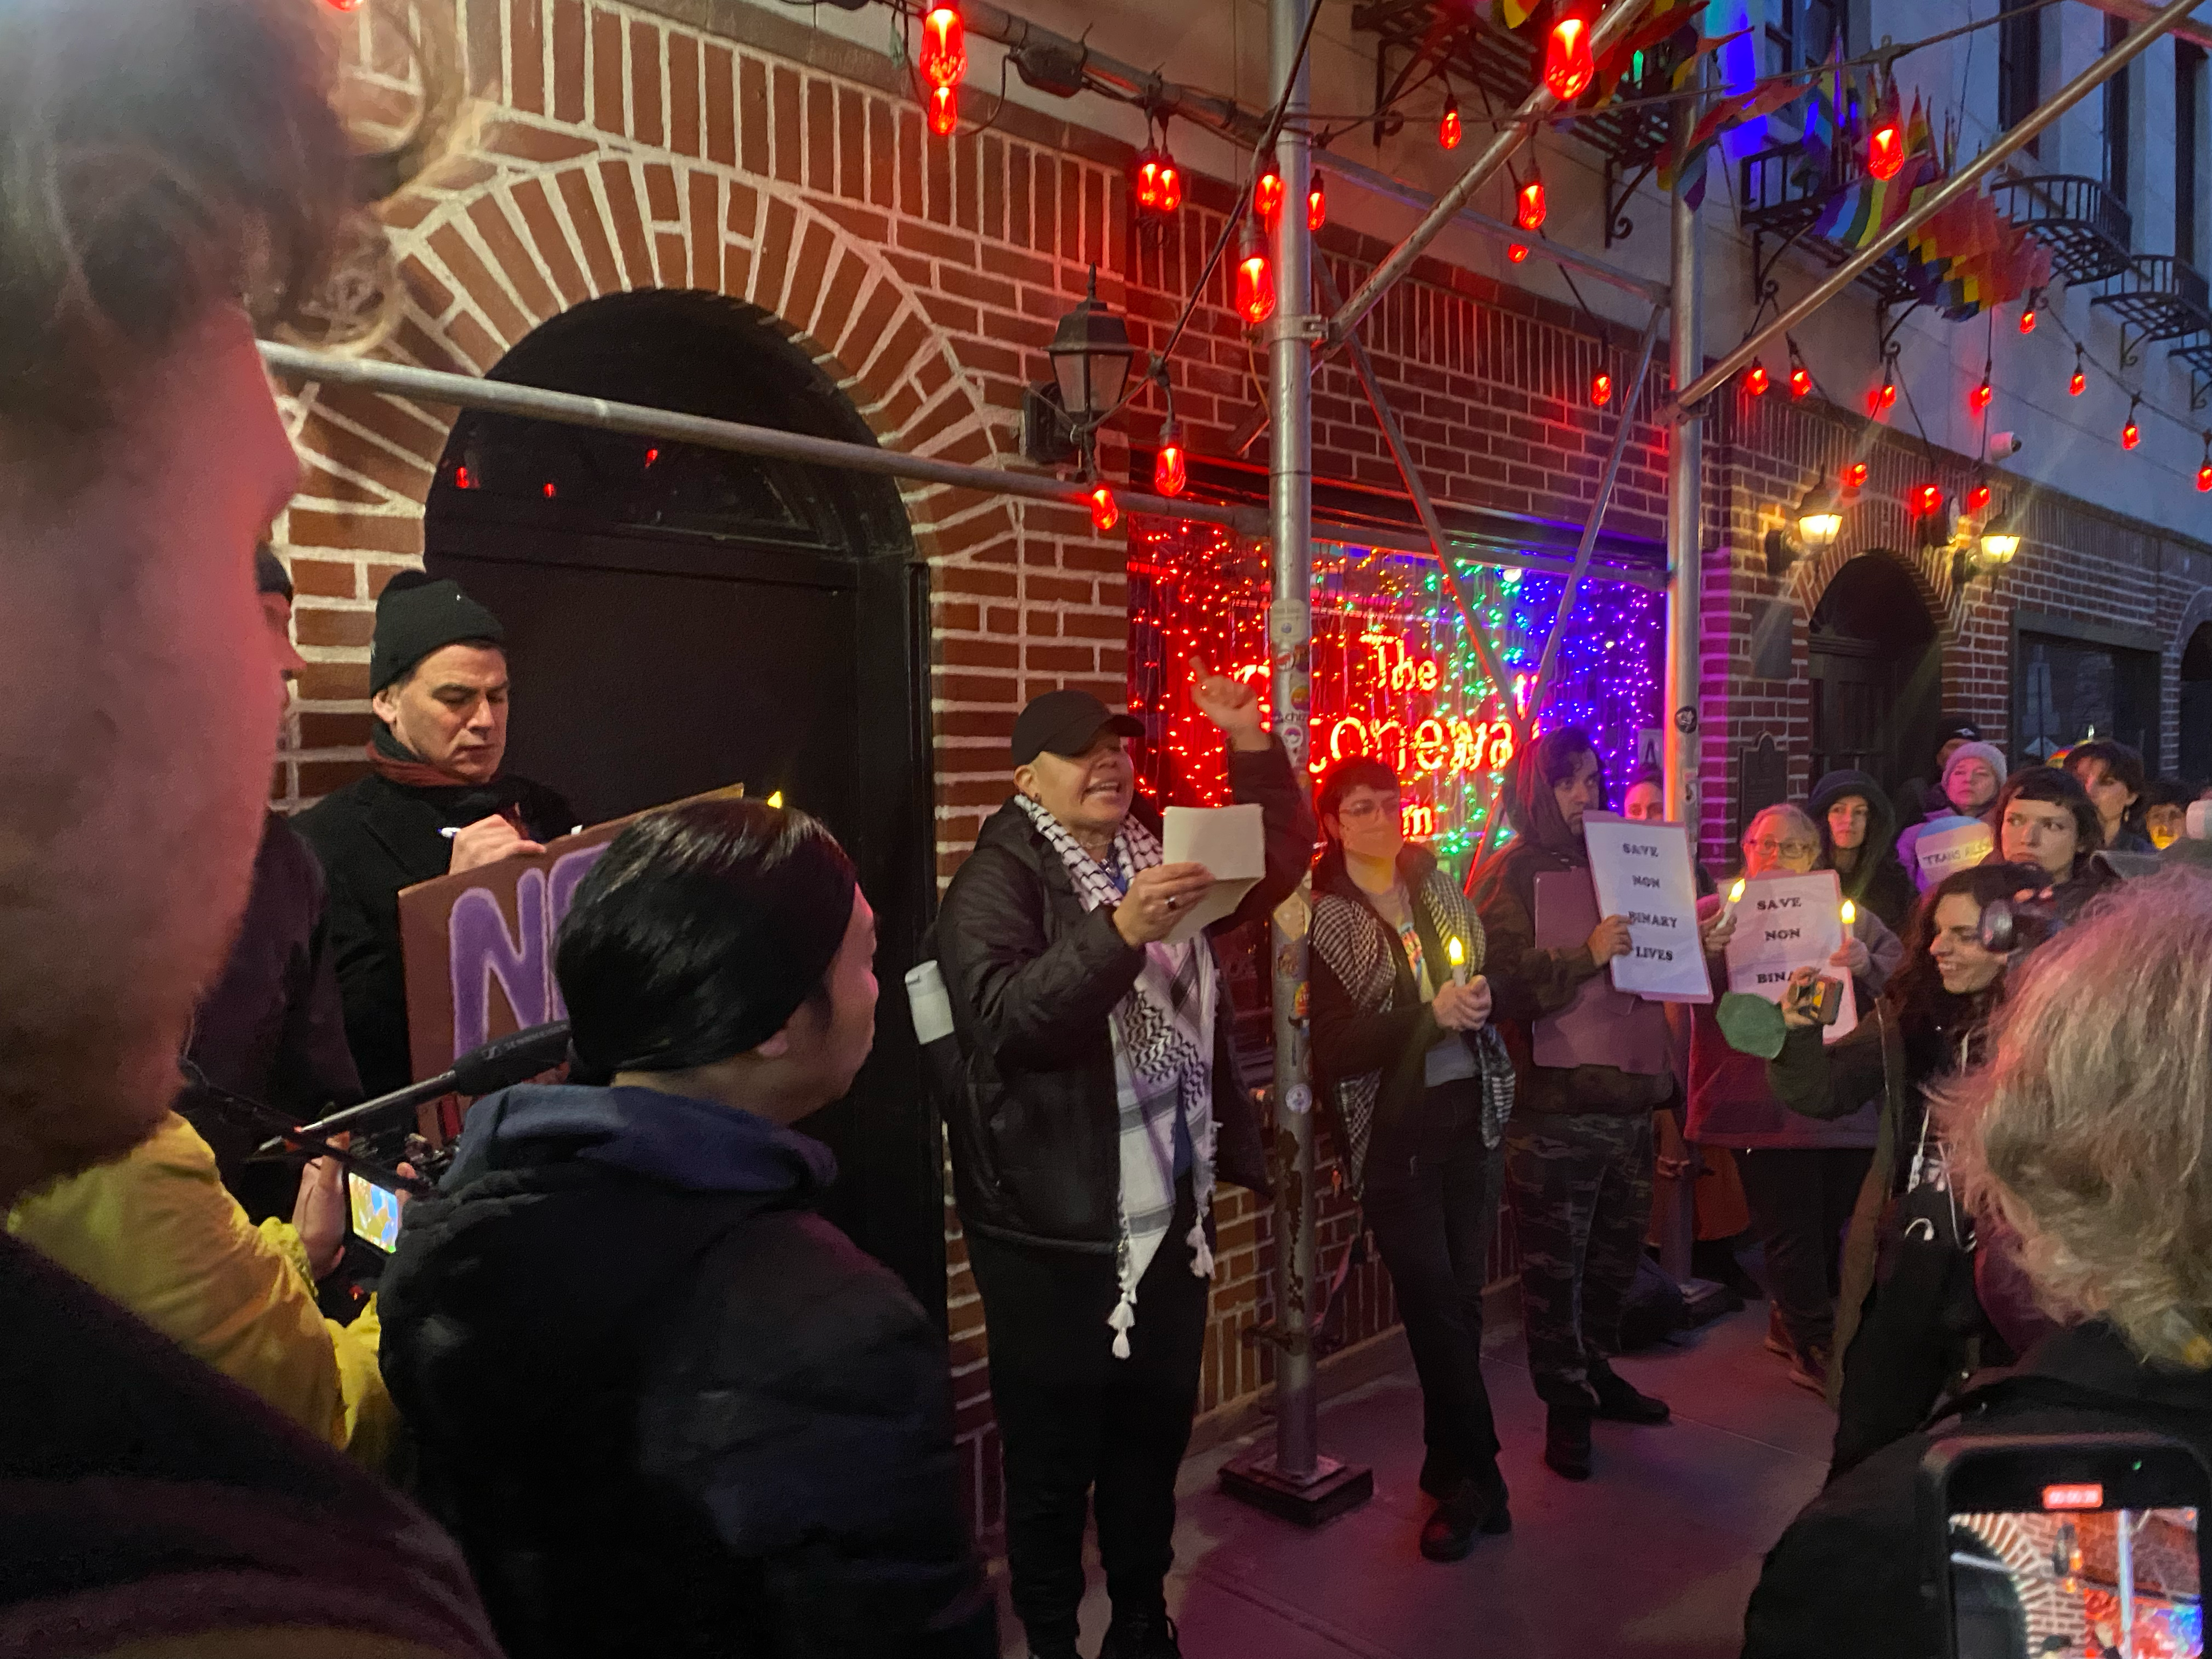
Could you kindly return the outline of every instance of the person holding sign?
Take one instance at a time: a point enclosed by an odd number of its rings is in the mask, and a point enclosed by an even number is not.
[[[1538,878],[1566,872],[1589,882],[1584,817],[1605,805],[1605,781],[1595,744],[1581,728],[1563,727],[1544,734],[1521,750],[1507,800],[1516,838],[1482,873],[1474,895],[1488,942],[1485,970],[1517,1074],[1516,1112],[1504,1139],[1520,1250],[1523,1310],[1532,1378],[1548,1410],[1544,1461],[1557,1473],[1577,1480],[1590,1475],[1592,1418],[1650,1425],[1668,1420],[1667,1403],[1640,1392],[1611,1367],[1624,1299],[1632,1284],[1649,1222],[1654,1158],[1651,1113],[1673,1096],[1662,1032],[1643,1072],[1626,1070],[1616,1056],[1564,1066],[1536,1064],[1533,1026],[1567,1008],[1631,942],[1629,921],[1619,914],[1601,918],[1585,939],[1552,946],[1538,945]]]
[[[1980,861],[1993,843],[1994,835],[1977,837],[1970,829],[1974,822],[1993,831],[1996,820],[1994,804],[2008,773],[2004,752],[1993,744],[1978,740],[1958,744],[1944,763],[1942,783],[1943,804],[1949,810],[1931,810],[1925,819],[1905,829],[1898,838],[1897,854],[1923,894],[1952,870]],[[1922,843],[1929,837],[1938,838],[1924,849]]]
[[[1740,1171],[1754,1232],[1762,1246],[1770,1297],[1769,1350],[1788,1361],[1790,1380],[1817,1393],[1824,1390],[1833,1344],[1832,1284],[1840,1268],[1843,1233],[1875,1150],[1879,1119],[1871,1093],[1859,1110],[1832,1121],[1814,1120],[1785,1109],[1768,1084],[1763,1062],[1731,1048],[1711,1005],[1696,1009],[1691,1048],[1687,1139],[1730,1152]],[[1757,814],[1745,831],[1743,879],[1731,886],[1727,903],[1739,914],[1724,971],[1735,989],[1767,989],[1748,981],[1765,977],[1776,1000],[1792,962],[1789,936],[1802,932],[1820,939],[1822,952],[1838,940],[1823,967],[1850,975],[1862,1007],[1881,991],[1903,956],[1903,945],[1869,907],[1855,904],[1846,926],[1833,876],[1811,873],[1823,845],[1814,821],[1793,805],[1776,805]],[[1735,969],[1740,957],[1758,970],[1747,975]]]
[[[1511,1527],[1492,1413],[1480,1366],[1486,1265],[1501,1192],[1504,1128],[1513,1106],[1513,1065],[1489,1018],[1492,992],[1482,975],[1486,940],[1478,915],[1430,850],[1405,842],[1399,781],[1388,765],[1364,755],[1339,762],[1322,783],[1317,804],[1326,845],[1315,872],[1312,933],[1313,1051],[1317,1073],[1326,1083],[1347,1175],[1391,1278],[1422,1387],[1426,1454],[1419,1484],[1438,1504],[1419,1538],[1422,1554],[1439,1562],[1463,1559],[1479,1533],[1502,1534]]]
[[[1229,1038],[1233,1019],[1209,934],[1267,915],[1297,887],[1312,853],[1313,822],[1288,755],[1266,729],[1254,690],[1194,661],[1190,696],[1227,738],[1231,794],[1261,809],[1264,872],[1231,914],[1186,942],[1169,940],[1215,884],[1206,866],[1166,864],[1152,809],[1138,806],[1127,738],[1142,733],[1137,720],[1075,688],[1044,693],[1024,708],[1012,731],[1013,796],[987,822],[946,892],[935,932],[966,1083],[945,1109],[957,1200],[989,1330],[992,1393],[1004,1454],[1012,1597],[1036,1659],[1069,1659],[1076,1651],[1086,1509],[1093,1504],[1114,1614],[1103,1651],[1115,1659],[1171,1659],[1177,1650],[1165,1610],[1176,1477],[1195,1410],[1212,1267],[1211,1205],[1216,1176],[1268,1192],[1259,1127]]]

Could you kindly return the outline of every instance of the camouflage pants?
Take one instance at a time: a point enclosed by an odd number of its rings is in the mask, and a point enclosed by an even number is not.
[[[1605,1372],[1607,1355],[1617,1351],[1621,1310],[1644,1248],[1652,1197],[1653,1144],[1649,1113],[1622,1115],[1547,1114],[1512,1121],[1505,1137],[1506,1167],[1518,1240],[1523,1318],[1531,1373],[1539,1394],[1546,1398]]]

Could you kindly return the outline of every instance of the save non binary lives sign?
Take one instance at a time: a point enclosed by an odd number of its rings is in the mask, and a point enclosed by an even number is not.
[[[1630,947],[1608,964],[1615,989],[1660,1001],[1711,1003],[1713,995],[1698,933],[1696,889],[1686,825],[1633,821],[1594,812],[1584,818],[1584,839],[1598,907],[1602,915],[1624,917],[1629,925]]]
[[[1842,1012],[1823,1036],[1831,1043],[1854,1028],[1857,1018],[1852,976],[1829,963],[1844,942],[1839,881],[1833,870],[1805,874],[1773,875],[1744,881],[1741,897],[1732,899],[1737,924],[1726,950],[1730,990],[1759,995],[1778,1004],[1790,975],[1803,967],[1817,967],[1844,981]]]
[[[558,932],[584,877],[613,841],[639,814],[581,830],[547,843],[543,854],[521,855],[402,890],[398,900],[413,1074],[419,1080],[445,1072],[457,1057],[495,1038],[529,1026],[568,1017],[553,969]],[[741,797],[742,785],[692,799]]]

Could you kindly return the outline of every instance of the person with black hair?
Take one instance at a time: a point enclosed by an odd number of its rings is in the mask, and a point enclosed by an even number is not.
[[[1628,922],[1620,915],[1601,918],[1585,942],[1544,947],[1535,943],[1535,879],[1542,872],[1588,870],[1583,820],[1606,800],[1601,757],[1587,732],[1565,726],[1546,733],[1521,752],[1508,799],[1516,838],[1480,873],[1474,896],[1487,939],[1486,973],[1518,1077],[1515,1115],[1505,1134],[1506,1169],[1520,1243],[1523,1316],[1533,1382],[1548,1409],[1544,1461],[1566,1479],[1589,1478],[1593,1417],[1650,1425],[1668,1419],[1666,1403],[1640,1392],[1612,1368],[1607,1355],[1618,1349],[1620,1312],[1643,1253],[1651,1201],[1654,1111],[1674,1097],[1675,1080],[1663,1062],[1648,1075],[1597,1062],[1559,1069],[1534,1063],[1531,1029],[1534,1021],[1559,1012],[1629,944]],[[1709,951],[1726,921],[1717,915],[1706,932]]]
[[[1875,915],[1891,931],[1903,927],[1917,897],[1915,884],[1895,854],[1896,826],[1892,802],[1870,775],[1846,768],[1826,774],[1814,787],[1806,808],[1819,830],[1822,851],[1815,867],[1835,869],[1844,896]]]
[[[1004,1456],[1012,1598],[1036,1659],[1076,1655],[1086,1510],[1092,1510],[1113,1612],[1101,1659],[1175,1659],[1181,1650],[1166,1606],[1178,1472],[1195,1413],[1213,1261],[1212,1204],[1217,1178],[1270,1194],[1259,1123],[1231,1040],[1233,1018],[1209,931],[1170,939],[1213,880],[1203,865],[1164,863],[1153,809],[1137,799],[1127,739],[1144,727],[1085,690],[1067,687],[1033,697],[1012,726],[1013,794],[984,824],[945,896],[935,932],[967,1084],[945,1109],[955,1194],[988,1331],[991,1395]],[[1193,661],[1192,702],[1226,736],[1230,794],[1261,808],[1265,873],[1212,933],[1265,917],[1298,885],[1313,853],[1313,822],[1290,756],[1266,728],[1252,688]]]
[[[413,1079],[398,902],[402,888],[541,849],[543,843],[579,827],[568,801],[550,788],[501,771],[507,737],[509,674],[500,620],[451,580],[404,570],[391,579],[378,600],[369,665],[374,731],[366,755],[372,770],[297,816],[295,824],[319,857],[329,884],[329,921],[349,1043],[365,1091],[372,1097],[403,1088]]]
[[[2108,884],[2111,878],[2093,862],[2103,845],[2103,830],[2098,808],[2074,773],[2050,766],[2024,768],[2007,779],[1994,810],[1999,844],[1985,862],[2017,864],[2039,869],[2063,915],[2069,920],[2090,897]]]
[[[2130,745],[2108,739],[2094,739],[2076,745],[2065,755],[2063,769],[2080,782],[2098,810],[2103,848],[2117,852],[2146,854],[2156,851],[2144,830],[2143,818],[2148,774],[2142,755]]]
[[[2189,806],[2200,797],[2200,787],[2184,780],[2155,777],[2145,783],[2142,803],[2143,832],[2154,850],[2161,852],[2186,836],[2186,816]]]
[[[944,1338],[896,1279],[814,1211],[836,1169],[829,1150],[788,1126],[843,1096],[873,1044],[875,918],[842,848],[810,817],[754,801],[713,799],[653,812],[624,830],[579,886],[556,951],[574,1055],[569,1084],[514,1087],[476,1103],[439,1194],[412,1204],[382,1288],[386,1376],[420,1449],[422,1496],[463,1546],[511,1659],[684,1654],[984,1659],[997,1653],[995,1616],[962,1519]]]
[[[1437,1561],[1460,1560],[1472,1549],[1475,1534],[1510,1530],[1507,1486],[1497,1467],[1498,1443],[1480,1363],[1486,1261],[1502,1188],[1504,1127],[1512,1109],[1512,1061],[1488,1020],[1492,994],[1482,975],[1486,945],[1480,918],[1431,849],[1406,842],[1398,778],[1388,765],[1358,755],[1332,767],[1316,802],[1326,844],[1314,873],[1311,970],[1314,1065],[1332,1106],[1346,1173],[1391,1279],[1421,1385],[1426,1454],[1419,1484],[1437,1504],[1419,1540],[1423,1555]]]

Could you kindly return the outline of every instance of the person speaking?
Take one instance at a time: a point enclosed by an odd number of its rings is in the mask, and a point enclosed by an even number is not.
[[[1232,1013],[1209,938],[1170,943],[1170,933],[1213,879],[1203,866],[1165,863],[1152,810],[1135,805],[1134,771],[1124,742],[1143,728],[1085,691],[1066,688],[1034,698],[1014,722],[1014,793],[988,821],[946,893],[936,933],[967,1085],[947,1109],[957,1200],[988,1328],[992,1394],[1003,1449],[1012,1600],[1036,1659],[1070,1659],[1076,1650],[1086,1504],[1095,1487],[1098,1541],[1115,1611],[1101,1659],[1174,1659],[1178,1652],[1164,1601],[1177,1475],[1195,1408],[1212,1266],[1210,1205],[1217,1176],[1268,1192],[1258,1125],[1231,1044]],[[1268,915],[1305,874],[1314,825],[1288,755],[1264,727],[1253,689],[1194,663],[1195,705],[1228,735],[1231,793],[1263,809],[1266,872],[1214,932]]]

